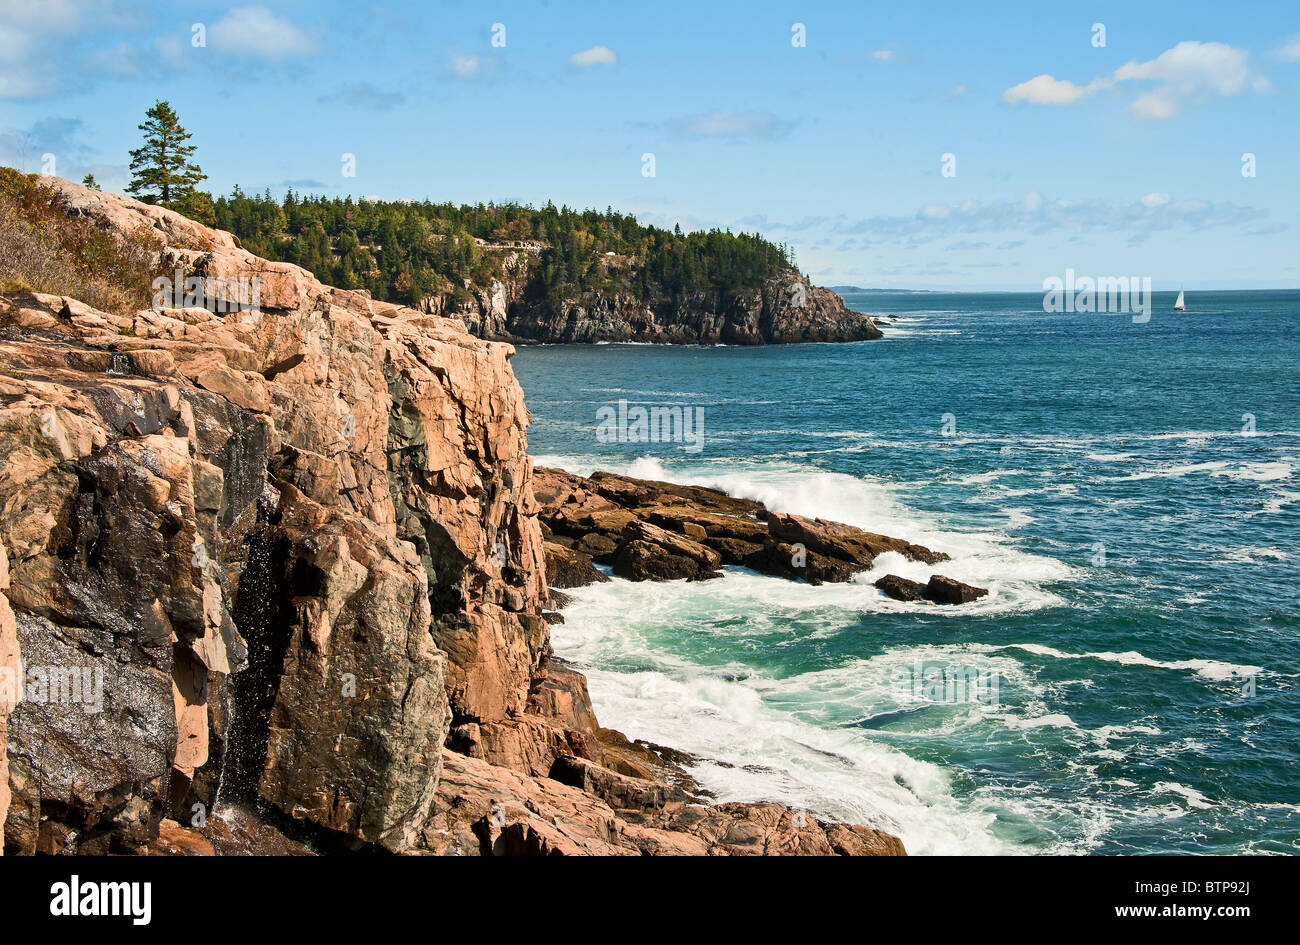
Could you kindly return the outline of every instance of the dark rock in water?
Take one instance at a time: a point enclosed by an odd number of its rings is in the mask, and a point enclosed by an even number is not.
[[[874,585],[889,597],[901,601],[919,601],[925,599],[924,594],[925,587],[921,583],[892,574],[888,574],[876,581]]]
[[[909,560],[931,564],[948,559],[947,555],[899,539],[868,532],[850,525],[796,515],[772,512],[766,517],[772,537],[788,542],[800,544],[812,551],[861,565],[860,570],[868,568],[876,556],[886,552],[896,552]]]
[[[876,581],[874,586],[893,599],[910,602],[923,600],[939,604],[959,604],[968,603],[988,594],[988,590],[972,586],[941,575],[933,575],[925,585],[893,574],[888,574]]]
[[[816,587],[827,582],[842,583],[850,581],[854,575],[866,568],[860,563],[822,554],[797,545],[769,539],[761,548],[745,558],[742,564],[759,572],[792,580],[802,580]]]
[[[906,541],[868,532],[842,523],[772,512],[757,501],[736,498],[708,488],[637,479],[598,471],[588,479],[558,470],[538,467],[534,471],[535,493],[541,505],[541,522],[548,537],[547,552],[553,586],[573,586],[568,555],[585,552],[611,564],[615,574],[634,580],[708,579],[723,565],[744,566],[763,573],[817,585],[827,582],[844,583],[870,567],[877,554],[893,551],[910,560],[933,564],[948,556]]]
[[[576,550],[588,555],[594,560],[605,562],[618,548],[617,542],[605,535],[595,532],[591,532],[581,538],[576,544]]]
[[[612,566],[615,574],[633,581],[655,580],[662,581],[693,578],[700,573],[699,563],[685,556],[673,554],[662,547],[645,541],[635,540],[623,545],[616,554]]]
[[[932,575],[924,590],[924,595],[927,599],[940,604],[959,604],[968,603],[985,596],[989,593],[987,589],[972,586],[941,575]]]
[[[546,622],[551,625],[563,624],[565,621],[563,614],[555,611],[543,611],[541,615]]]
[[[575,588],[608,581],[610,579],[595,567],[589,555],[563,546],[555,542],[547,541],[544,546],[548,586],[555,588]]]
[[[637,521],[628,526],[623,533],[630,539],[615,552],[612,564],[615,574],[634,580],[702,579],[713,576],[722,559],[718,552],[698,542],[645,521]]]

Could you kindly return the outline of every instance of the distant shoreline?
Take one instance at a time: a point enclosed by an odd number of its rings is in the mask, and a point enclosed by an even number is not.
[[[1042,295],[1042,290],[1038,288],[1010,289],[971,289],[949,288],[940,289],[882,288],[872,288],[844,285],[828,285],[824,287],[841,295],[846,293],[874,295],[949,295],[953,294],[972,295]],[[1200,293],[1237,293],[1300,292],[1300,286],[1236,288],[1209,288],[1191,285],[1181,287],[1185,292]],[[1155,289],[1158,294],[1176,295],[1180,288]]]

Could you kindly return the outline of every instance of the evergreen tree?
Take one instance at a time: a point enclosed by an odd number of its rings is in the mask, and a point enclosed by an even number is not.
[[[157,203],[182,212],[202,208],[204,202],[196,198],[195,184],[207,178],[198,166],[191,161],[196,146],[185,143],[192,137],[180,124],[176,113],[166,101],[159,101],[146,111],[147,121],[137,127],[144,132],[144,146],[131,151],[131,181],[126,190],[148,203]],[[211,197],[207,198],[207,209],[211,214]]]
[[[289,191],[280,202],[268,193],[248,194],[239,189],[215,201],[216,225],[237,234],[248,250],[268,258],[298,263],[326,282],[370,291],[375,298],[418,304],[431,296],[442,296],[445,304],[457,305],[469,298],[466,281],[482,290],[493,282],[524,279],[523,297],[557,314],[576,301],[588,300],[597,293],[630,292],[656,311],[686,301],[704,307],[725,308],[739,291],[754,289],[790,269],[795,254],[788,245],[771,243],[756,235],[719,230],[685,232],[640,225],[632,215],[547,205],[419,203],[305,195]],[[524,257],[512,250],[478,246],[475,238],[490,241],[516,238],[540,240],[544,245],[539,255]],[[622,257],[616,262],[604,259],[608,250]]]
[[[99,191],[102,189],[94,177],[93,173],[88,173],[83,177],[82,184],[92,190]]]

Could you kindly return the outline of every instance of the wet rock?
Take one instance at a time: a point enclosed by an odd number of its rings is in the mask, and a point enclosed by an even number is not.
[[[941,575],[932,575],[925,588],[924,595],[928,600],[941,604],[962,604],[971,602],[989,594],[987,589],[972,586]]]
[[[615,574],[634,580],[701,579],[714,576],[721,565],[743,566],[775,576],[816,584],[849,581],[858,573],[869,568],[878,554],[894,551],[911,560],[932,563],[947,559],[946,555],[906,541],[872,533],[839,523],[771,512],[756,501],[731,497],[710,488],[636,479],[597,471],[589,479],[555,469],[537,468],[535,478],[541,521],[552,537],[547,546],[564,542],[568,554],[585,552],[611,564]],[[561,581],[572,580],[566,554],[555,550],[555,569]]]
[[[635,581],[648,580],[700,579],[713,576],[722,559],[720,554],[707,546],[644,521],[635,521],[624,530],[625,540],[613,557],[612,566],[615,574]]]
[[[165,636],[151,641],[141,635],[121,636],[101,627],[59,627],[44,617],[18,610],[17,627],[27,680],[26,694],[8,720],[8,751],[13,799],[4,830],[7,853],[90,853],[126,852],[150,842],[156,832],[168,796],[177,732],[171,675],[173,650]]]
[[[893,574],[888,574],[876,581],[873,585],[888,596],[896,600],[908,602],[925,600],[925,585]]]
[[[868,568],[877,556],[886,552],[896,552],[909,560],[931,564],[948,559],[948,555],[902,540],[867,532],[849,525],[815,518],[772,512],[766,518],[772,537],[789,543],[802,545],[811,551],[859,565],[863,569]]]
[[[875,586],[888,596],[894,599],[907,602],[926,601],[933,603],[954,605],[972,602],[988,594],[988,590],[972,586],[941,575],[933,575],[925,585],[890,573],[876,581]]]
[[[288,835],[257,812],[224,804],[219,812],[208,818],[206,824],[198,831],[219,856],[314,856],[318,853],[305,843]]]
[[[595,567],[590,556],[550,541],[544,544],[547,578],[549,586],[553,588],[573,588],[608,581],[608,577]]]
[[[289,584],[273,604],[288,632],[277,689],[267,720],[267,742],[258,793],[293,817],[399,851],[408,846],[414,831],[431,804],[451,715],[444,685],[444,659],[431,638],[426,574],[414,552],[363,519],[343,519],[287,488],[281,504],[277,533],[286,546],[284,568]]]
[[[142,855],[153,856],[216,856],[216,851],[211,841],[197,830],[183,827],[173,820],[165,819],[160,822],[158,837],[150,842],[140,851]]]

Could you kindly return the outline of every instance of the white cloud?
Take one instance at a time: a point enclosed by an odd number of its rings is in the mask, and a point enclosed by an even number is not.
[[[1279,58],[1288,61],[1300,61],[1300,33],[1287,39],[1281,47],[1277,50],[1276,55]]]
[[[1123,82],[1157,83],[1155,87],[1142,92],[1131,102],[1130,110],[1137,117],[1150,120],[1165,120],[1177,114],[1184,101],[1200,103],[1216,98],[1235,96],[1248,91],[1265,92],[1271,87],[1267,78],[1250,67],[1248,51],[1222,43],[1186,41],[1169,48],[1154,59],[1143,62],[1133,61],[1119,68],[1109,77],[1099,77],[1083,86],[1044,73],[1006,90],[1002,97],[1009,103],[1023,102],[1035,105],[1067,105]]]
[[[1178,104],[1176,99],[1171,95],[1163,91],[1154,91],[1142,95],[1135,99],[1130,108],[1133,115],[1139,118],[1156,121],[1164,120],[1175,116],[1178,111]]]
[[[1080,86],[1063,79],[1058,80],[1049,74],[1042,74],[1008,89],[1003,94],[1003,100],[1013,104],[1024,102],[1035,105],[1064,105],[1073,103],[1105,87],[1098,79],[1086,86]]]
[[[1252,75],[1248,65],[1248,55],[1245,51],[1225,44],[1188,41],[1179,43],[1156,58],[1143,63],[1131,62],[1117,69],[1114,75],[1115,80],[1159,80],[1182,94],[1192,94],[1207,91],[1224,96],[1234,95],[1244,90]]]
[[[313,54],[318,48],[316,38],[288,20],[278,17],[263,7],[239,7],[231,10],[208,28],[208,43],[214,50],[224,53],[248,55],[272,61]]]
[[[463,79],[475,79],[482,73],[482,64],[479,58],[475,56],[462,54],[453,54],[449,63],[449,67],[454,74]]]
[[[29,0],[0,0],[0,30],[7,32],[14,30],[22,30],[37,34],[76,32],[80,25],[83,8],[87,6],[86,0],[48,0],[42,3],[34,3]]]
[[[1115,71],[1115,81],[1155,81],[1161,83],[1157,88],[1141,95],[1132,103],[1131,110],[1137,117],[1155,120],[1162,120],[1177,115],[1182,99],[1200,103],[1216,97],[1231,97],[1247,91],[1263,92],[1269,89],[1268,79],[1250,69],[1248,52],[1223,43],[1180,42],[1156,58],[1145,62],[1130,62]]]
[[[1267,225],[1268,209],[1193,199],[1176,200],[1166,193],[1150,193],[1127,202],[1096,199],[1047,198],[1032,191],[1021,198],[984,202],[968,199],[954,204],[928,204],[911,215],[882,216],[854,219],[846,215],[806,218],[788,224],[763,217],[748,218],[741,223],[768,232],[791,232],[816,231],[861,239],[864,248],[885,243],[911,249],[940,239],[951,240],[962,235],[1003,233],[1042,238],[1097,231],[1130,235],[1172,230],[1201,230],[1212,227]]]
[[[0,132],[0,162],[28,172],[39,170],[43,155],[47,153],[55,155],[59,175],[72,179],[78,178],[84,174],[96,151],[85,142],[83,122],[76,118],[55,116],[41,119],[27,128]]]
[[[613,65],[617,63],[617,55],[610,49],[603,45],[598,45],[574,54],[570,58],[570,63],[577,68],[587,68],[598,65]]]
[[[55,91],[61,74],[58,66],[48,59],[50,45],[78,35],[84,28],[83,9],[86,3],[72,0],[50,0],[40,3],[29,0],[0,0],[0,99],[23,99],[40,97]]]
[[[500,59],[495,54],[478,54],[453,48],[447,51],[445,71],[451,78],[465,82],[476,82],[489,80],[496,74],[501,65]]]
[[[897,51],[886,49],[880,49],[872,52],[872,57],[878,61],[885,62],[897,62],[899,57]]]

